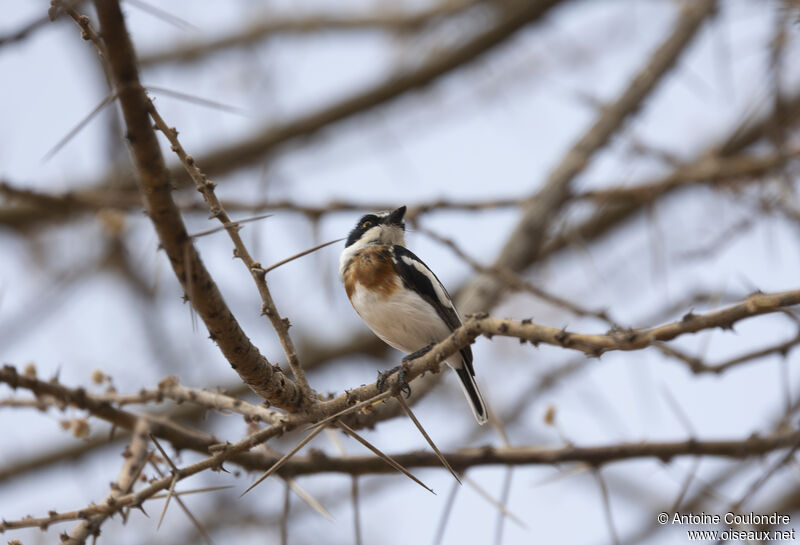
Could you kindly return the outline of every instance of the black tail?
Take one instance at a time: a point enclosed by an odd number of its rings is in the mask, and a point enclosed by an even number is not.
[[[478,423],[483,426],[488,420],[488,415],[486,405],[475,382],[472,373],[463,365],[455,368],[454,368],[459,378],[463,390],[468,400],[473,413]]]

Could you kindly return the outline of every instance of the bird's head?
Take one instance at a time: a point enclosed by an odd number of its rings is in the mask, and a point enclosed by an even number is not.
[[[406,211],[406,206],[402,206],[394,210],[364,215],[350,233],[345,246],[346,249],[362,248],[371,245],[380,245],[384,244],[405,246],[404,234],[405,230],[404,215]]]

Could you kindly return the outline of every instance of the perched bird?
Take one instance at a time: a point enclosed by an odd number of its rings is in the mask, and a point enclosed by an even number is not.
[[[389,345],[407,354],[403,362],[421,356],[435,344],[443,340],[462,323],[449,295],[434,273],[413,253],[405,247],[405,233],[404,215],[407,207],[403,206],[392,211],[364,215],[350,233],[340,259],[339,275],[344,284],[348,298],[356,311],[376,335]],[[446,363],[455,370],[478,424],[484,424],[488,420],[486,406],[474,380],[473,355],[468,345],[446,359]]]

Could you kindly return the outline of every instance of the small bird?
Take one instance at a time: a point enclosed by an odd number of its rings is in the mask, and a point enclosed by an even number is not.
[[[375,334],[389,345],[407,354],[403,359],[404,363],[429,351],[434,344],[443,340],[463,324],[448,293],[436,276],[417,256],[405,247],[405,205],[392,211],[369,214],[362,217],[350,233],[340,259],[339,278],[343,281],[348,298],[356,311]],[[482,425],[488,421],[486,405],[475,383],[472,350],[468,345],[446,359],[446,363],[455,370],[477,422]]]

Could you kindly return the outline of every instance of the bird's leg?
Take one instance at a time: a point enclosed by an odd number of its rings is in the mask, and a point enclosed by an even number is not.
[[[432,343],[402,358],[401,365],[392,368],[384,372],[378,372],[378,378],[376,384],[378,390],[382,392],[385,388],[385,383],[388,377],[395,373],[399,374],[397,379],[400,386],[400,391],[406,394],[406,398],[410,397],[411,391],[410,387],[405,380],[405,376],[408,362],[422,356],[432,349],[435,343]]]
[[[410,354],[409,354],[402,358],[402,363],[404,366],[408,362],[424,355],[428,352],[434,347],[436,343],[431,343],[426,346]]]

